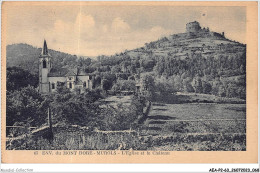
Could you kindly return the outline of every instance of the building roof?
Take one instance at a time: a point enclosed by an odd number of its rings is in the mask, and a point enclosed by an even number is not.
[[[48,77],[65,77],[66,75],[69,71],[70,70],[66,68],[62,68],[58,69],[52,68],[48,74]]]
[[[48,52],[47,44],[45,39],[44,38],[44,42],[41,55],[49,55]]]
[[[48,77],[60,77],[75,76],[89,76],[83,69],[77,68],[71,68],[73,69],[65,68],[60,68],[58,69],[52,68],[48,74]]]
[[[76,68],[72,68],[74,69],[69,69],[67,74],[64,76],[77,76],[77,72],[79,70]]]

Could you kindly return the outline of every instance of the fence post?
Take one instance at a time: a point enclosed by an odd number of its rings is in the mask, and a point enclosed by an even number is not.
[[[48,119],[49,133],[49,140],[52,140],[53,138],[52,124],[51,114],[51,110],[49,106],[48,111]]]

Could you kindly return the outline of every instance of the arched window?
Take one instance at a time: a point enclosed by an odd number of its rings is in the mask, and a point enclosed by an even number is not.
[[[55,89],[55,83],[52,83],[52,89]]]
[[[72,83],[70,82],[69,84],[69,88],[72,88]]]
[[[84,82],[83,85],[83,87],[86,87],[86,82]]]
[[[46,68],[47,66],[46,60],[43,60],[43,68]]]

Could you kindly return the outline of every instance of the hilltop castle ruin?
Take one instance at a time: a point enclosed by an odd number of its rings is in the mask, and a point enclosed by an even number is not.
[[[212,36],[221,37],[225,38],[224,33],[225,32],[220,33],[222,34],[214,32],[210,32],[209,28],[201,28],[200,23],[196,21],[193,22],[190,22],[186,24],[186,33],[188,33],[190,35],[197,35],[204,36],[202,35],[207,36],[205,35]]]
[[[198,32],[202,29],[201,28],[200,24],[196,21],[188,23],[186,25],[186,32]]]

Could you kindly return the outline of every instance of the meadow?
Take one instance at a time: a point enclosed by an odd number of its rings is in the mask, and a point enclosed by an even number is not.
[[[25,150],[23,149],[40,150],[44,149],[53,150],[112,150],[157,150],[180,151],[242,151],[246,150],[246,104],[218,104],[214,103],[174,104],[153,103],[149,116],[139,128],[131,131],[119,131],[115,132],[111,131],[89,131],[83,128],[75,127],[65,127],[61,128],[57,127],[54,128],[54,139],[50,141],[41,137],[37,137],[28,135],[25,139],[7,142],[7,149]]]

